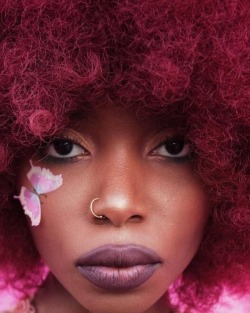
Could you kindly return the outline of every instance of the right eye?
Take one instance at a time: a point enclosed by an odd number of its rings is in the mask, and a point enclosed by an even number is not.
[[[88,155],[88,151],[82,147],[80,145],[69,139],[65,139],[61,138],[63,139],[56,139],[45,148],[44,154],[45,154],[47,158],[56,159],[66,159],[73,160],[84,155]]]

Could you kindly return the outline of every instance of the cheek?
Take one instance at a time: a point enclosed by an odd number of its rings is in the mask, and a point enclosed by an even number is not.
[[[152,199],[155,199],[154,207],[158,209],[154,217],[154,222],[158,227],[158,238],[162,238],[162,244],[160,249],[165,249],[166,253],[166,258],[173,263],[178,262],[186,265],[190,262],[197,250],[201,242],[206,221],[209,213],[208,202],[204,189],[198,177],[196,177],[190,169],[187,169],[178,175],[168,172],[167,180],[165,174],[157,178],[158,182],[157,184],[152,184],[148,191]]]
[[[93,231],[96,233],[95,225],[90,223],[89,208],[88,200],[93,192],[93,187],[88,179],[84,180],[82,176],[79,177],[79,170],[74,171],[71,167],[70,171],[63,171],[64,184],[57,190],[48,194],[46,198],[42,198],[42,218],[39,227],[31,227],[31,231],[36,245],[40,254],[46,263],[53,268],[55,263],[58,271],[61,267],[64,271],[65,264],[72,264],[75,258],[86,249],[91,249],[93,245],[94,236],[89,236],[89,232]],[[59,258],[62,262],[58,262]]]
[[[202,195],[197,191],[196,193],[192,193],[192,190],[188,190],[182,195],[180,194],[180,199],[178,199],[174,202],[177,209],[176,211],[171,211],[168,216],[171,221],[169,227],[171,228],[172,240],[173,257],[171,260],[174,264],[176,262],[180,262],[187,265],[191,260],[195,254],[199,246],[202,239],[204,229],[207,218],[208,213],[207,202]],[[192,199],[188,200],[191,195]],[[180,200],[182,198],[184,202]]]

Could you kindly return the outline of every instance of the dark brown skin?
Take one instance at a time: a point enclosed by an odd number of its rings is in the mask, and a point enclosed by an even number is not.
[[[88,119],[84,119],[73,125],[58,137],[76,141],[77,145],[69,156],[76,155],[70,162],[52,162],[46,159],[40,160],[46,155],[59,157],[52,144],[43,151],[41,155],[32,157],[34,165],[49,168],[53,174],[63,174],[63,186],[42,198],[42,220],[38,227],[30,227],[36,245],[43,259],[53,273],[45,284],[35,301],[39,313],[57,312],[64,313],[118,313],[161,313],[170,311],[166,295],[169,287],[181,274],[193,258],[200,244],[208,212],[207,201],[201,182],[194,172],[190,160],[184,157],[176,161],[179,155],[188,155],[188,148],[186,144],[179,154],[174,156],[169,153],[162,142],[176,135],[176,131],[167,125],[151,118],[137,119],[133,113],[109,106],[108,108],[99,108],[92,112]],[[75,267],[74,263],[84,253],[107,244],[117,244],[122,245],[133,244],[145,246],[157,252],[163,261],[151,277],[141,286],[124,292],[107,290],[97,287],[84,278]],[[20,186],[31,187],[25,175],[30,168],[28,159],[22,170]],[[96,219],[90,212],[89,207],[92,199],[99,198],[94,204],[95,214],[106,215],[106,220]]]

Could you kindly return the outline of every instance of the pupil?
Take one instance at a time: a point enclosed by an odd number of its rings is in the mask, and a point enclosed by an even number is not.
[[[178,138],[174,138],[166,142],[166,150],[171,154],[176,155],[180,153],[183,149],[184,148],[184,144],[185,144],[183,139]]]
[[[72,150],[73,146],[73,143],[70,142],[65,140],[66,141],[60,140],[55,140],[53,144],[54,144],[54,148],[57,153],[61,155],[65,155],[69,154]]]

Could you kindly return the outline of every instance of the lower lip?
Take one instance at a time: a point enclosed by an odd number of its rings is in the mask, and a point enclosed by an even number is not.
[[[112,290],[118,290],[122,291],[132,289],[137,287],[141,285],[147,281],[153,274],[159,265],[159,263],[154,264],[137,265],[125,268],[120,268],[100,266],[79,266],[77,267],[81,274],[92,283],[98,287],[105,289]]]

